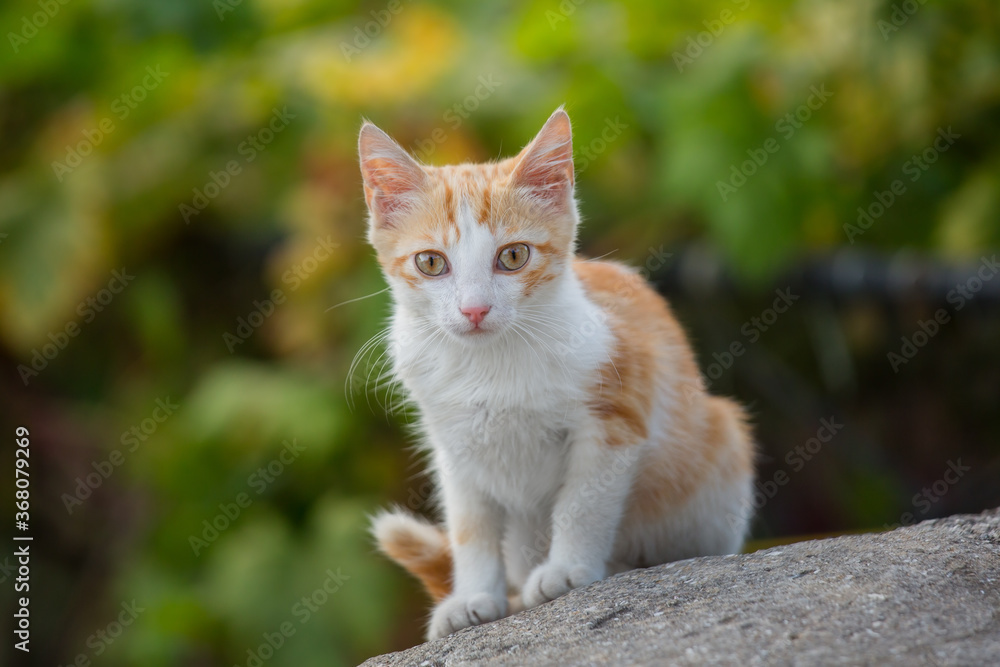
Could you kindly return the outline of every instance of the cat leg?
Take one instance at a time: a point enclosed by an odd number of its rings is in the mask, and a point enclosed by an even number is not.
[[[657,520],[635,526],[634,533],[622,541],[623,545],[632,544],[631,551],[647,564],[656,564],[694,557],[738,553],[743,545],[752,511],[751,499],[753,478],[749,475],[739,479],[706,479],[694,496],[678,508],[672,508]]]
[[[521,594],[526,607],[532,607],[560,596],[572,589],[590,584],[605,577],[618,529],[637,468],[640,446],[610,446],[605,441],[603,425],[597,419],[585,418],[578,431],[571,435],[567,474],[557,498],[552,519],[552,541],[548,559],[531,573]]]
[[[522,589],[530,573],[546,559],[550,544],[548,521],[548,513],[541,511],[536,514],[527,515],[521,514],[508,514],[503,546],[503,550],[508,582],[511,587],[519,591]]]
[[[708,425],[701,439],[701,451],[717,451],[713,466],[700,477],[690,493],[678,498],[661,492],[671,487],[670,478],[677,475],[675,467],[680,461],[666,442],[651,450],[641,474],[649,477],[637,479],[636,493],[623,521],[622,533],[616,545],[616,558],[630,562],[651,565],[693,557],[736,553],[740,551],[753,513],[753,443],[741,409],[733,402],[718,397],[707,397]]]
[[[506,579],[501,554],[501,542],[504,512],[497,504],[451,475],[444,474],[441,479],[449,538],[454,561],[452,593],[438,604],[433,611],[428,631],[428,639],[439,638],[469,626],[485,623],[505,616],[507,612]]]

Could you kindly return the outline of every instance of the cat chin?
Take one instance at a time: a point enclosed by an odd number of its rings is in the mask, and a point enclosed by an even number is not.
[[[491,329],[476,328],[478,329],[468,329],[460,331],[453,330],[449,330],[453,338],[465,345],[472,346],[478,346],[486,344],[493,340],[499,335],[500,331]]]

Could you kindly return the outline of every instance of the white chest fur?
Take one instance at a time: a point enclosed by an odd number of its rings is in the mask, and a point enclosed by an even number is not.
[[[543,330],[504,333],[474,346],[442,336],[434,340],[434,331],[415,337],[407,332],[423,330],[422,323],[404,310],[397,311],[393,326],[393,354],[397,375],[418,407],[421,425],[434,452],[434,461],[441,474],[455,474],[490,495],[510,510],[530,512],[550,503],[561,483],[574,424],[578,424],[601,365],[609,360],[610,334],[599,315],[574,280]]]

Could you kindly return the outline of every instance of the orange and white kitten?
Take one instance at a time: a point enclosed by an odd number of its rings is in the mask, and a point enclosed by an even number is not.
[[[505,616],[513,607],[532,607],[620,571],[701,555],[734,553],[740,549],[748,527],[744,508],[752,489],[754,448],[743,411],[735,402],[707,394],[686,337],[664,301],[635,271],[619,263],[581,260],[574,255],[578,214],[575,201],[571,124],[561,107],[517,156],[493,163],[436,167],[420,165],[382,131],[366,121],[360,132],[360,161],[370,218],[369,235],[395,300],[389,347],[395,374],[418,409],[420,427],[440,494],[445,523],[441,527],[398,510],[377,515],[372,529],[382,550],[423,581],[436,602],[427,635],[432,639]]]

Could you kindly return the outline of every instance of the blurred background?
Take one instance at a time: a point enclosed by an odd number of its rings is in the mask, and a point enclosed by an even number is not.
[[[33,651],[25,657],[5,642],[0,654],[11,665],[344,665],[419,642],[428,603],[412,581],[372,550],[366,515],[391,501],[427,513],[430,488],[408,446],[407,415],[385,409],[392,388],[375,387],[383,349],[363,346],[382,329],[391,304],[386,293],[339,305],[385,287],[364,238],[364,205],[355,151],[361,117],[369,117],[430,165],[493,158],[520,150],[556,106],[564,103],[574,122],[583,252],[642,266],[672,303],[689,332],[712,391],[740,398],[752,411],[761,447],[752,548],[794,538],[871,530],[1000,505],[1000,17],[994,0],[804,1],[553,0],[505,3],[303,0],[33,0],[0,6],[0,184],[0,498],[13,498],[14,427],[30,429]],[[6,548],[0,564],[3,616],[14,611],[13,572]],[[13,503],[3,501],[4,535],[14,532]]]

